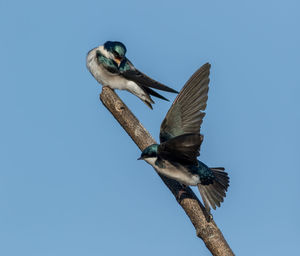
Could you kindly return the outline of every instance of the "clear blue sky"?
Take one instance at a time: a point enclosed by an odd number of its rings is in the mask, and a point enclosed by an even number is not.
[[[127,46],[127,56],[139,69],[154,78],[178,90],[199,66],[209,61],[212,65],[210,89],[206,116],[202,128],[205,138],[201,151],[201,160],[211,166],[224,166],[231,176],[231,183],[225,203],[214,214],[214,218],[236,255],[294,255],[299,252],[300,234],[300,186],[300,135],[300,83],[299,68],[300,64],[299,1],[143,1],[44,1],[2,1],[0,3],[0,66],[1,70],[0,85],[0,255],[10,256],[123,255],[210,255],[202,241],[196,238],[193,226],[151,167],[144,162],[136,160],[140,153],[138,149],[100,102],[98,96],[102,89],[85,68],[86,52],[108,40],[120,40]],[[137,98],[126,92],[117,92],[156,139],[158,140],[159,126],[176,95],[164,93],[172,102],[156,101],[153,112]]]

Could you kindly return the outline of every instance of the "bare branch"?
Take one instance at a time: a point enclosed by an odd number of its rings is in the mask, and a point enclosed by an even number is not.
[[[191,221],[195,228],[197,236],[203,240],[206,246],[213,255],[220,256],[227,256],[234,255],[231,249],[224,238],[221,232],[213,220],[209,221],[204,207],[193,192],[189,187],[184,188],[176,181],[158,174],[166,185],[170,190]],[[108,87],[103,87],[100,99],[105,106],[112,114],[140,149],[141,150],[152,144],[156,143],[149,133],[116,94],[113,90]]]

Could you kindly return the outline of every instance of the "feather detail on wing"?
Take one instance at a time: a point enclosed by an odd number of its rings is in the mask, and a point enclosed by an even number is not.
[[[199,156],[199,152],[202,141],[202,137],[198,134],[185,134],[173,138],[165,142],[160,144],[158,148],[158,157],[171,161],[186,165],[197,165],[197,156]]]
[[[208,97],[208,89],[210,68],[211,66],[208,62],[201,67],[201,68],[197,70],[187,82],[173,103],[161,125],[160,132],[160,141],[164,142],[171,138],[184,134],[189,133],[199,134],[201,125],[205,114],[203,111],[205,110]]]

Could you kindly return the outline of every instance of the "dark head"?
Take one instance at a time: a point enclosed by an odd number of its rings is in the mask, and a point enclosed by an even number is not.
[[[141,157],[137,159],[140,160],[148,158],[152,158],[157,157],[158,147],[160,145],[156,144],[155,144],[148,146],[146,149],[145,148],[141,154]]]
[[[119,66],[121,62],[125,57],[126,51],[127,51],[125,46],[123,43],[116,41],[106,41],[104,45],[104,49],[111,53],[114,57],[114,60]]]

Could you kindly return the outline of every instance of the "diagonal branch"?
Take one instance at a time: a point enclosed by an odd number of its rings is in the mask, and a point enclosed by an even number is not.
[[[224,238],[221,232],[213,220],[209,221],[206,214],[204,207],[193,192],[189,187],[184,188],[176,181],[163,176],[159,175],[165,184],[170,190],[191,221],[195,228],[197,236],[203,240],[206,246],[213,255],[220,256],[227,256],[234,255],[231,249]],[[103,87],[102,93],[100,95],[100,99],[105,106],[112,114],[140,149],[141,150],[152,144],[156,143],[149,133],[121,100],[115,93],[113,90],[108,87]]]

